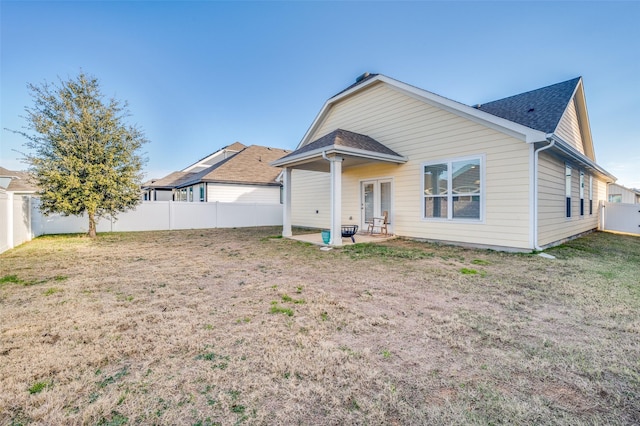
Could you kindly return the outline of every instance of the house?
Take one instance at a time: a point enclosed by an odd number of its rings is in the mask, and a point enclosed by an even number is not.
[[[340,225],[357,224],[364,230],[372,218],[388,212],[390,232],[400,236],[506,250],[525,251],[544,248],[597,228],[599,217],[598,204],[606,199],[606,186],[616,178],[596,163],[581,77],[482,105],[468,106],[380,74],[365,73],[346,89],[327,100],[295,151],[273,162],[274,166],[283,168],[283,237],[291,236],[291,225],[331,229],[331,245],[340,246]]]
[[[27,172],[10,170],[0,166],[0,253],[19,245],[33,237],[31,222],[32,199],[38,188],[32,179],[32,175]]]
[[[247,146],[237,142],[215,152],[180,171],[174,172],[163,178],[146,183],[143,187],[146,200],[157,201],[220,202],[259,203],[280,203],[281,193],[281,183],[276,180],[281,170],[270,165],[271,162],[290,152],[282,149],[255,145]]]
[[[607,200],[613,203],[640,204],[640,190],[638,189],[628,188],[618,184],[612,183],[607,186],[608,197]]]
[[[38,189],[36,185],[32,180],[31,175],[27,172],[10,170],[0,166],[0,187],[11,193],[23,195],[28,195],[35,194]]]

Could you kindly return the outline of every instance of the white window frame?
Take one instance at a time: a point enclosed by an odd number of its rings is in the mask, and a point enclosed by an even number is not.
[[[591,175],[589,175],[589,215],[593,215],[593,176]]]
[[[573,211],[572,206],[572,168],[570,164],[565,164],[565,194],[564,198],[565,202],[565,219],[571,219]]]
[[[459,157],[455,157],[425,162],[421,163],[420,170],[420,205],[421,217],[423,221],[434,222],[475,223],[473,224],[484,223],[485,219],[486,179],[486,158],[485,154],[474,155]],[[469,161],[478,159],[480,167],[480,190],[478,194],[472,194],[480,197],[479,218],[453,218],[453,197],[458,195],[453,194],[452,164],[455,162]],[[442,217],[438,218],[426,217],[425,212],[425,201],[427,197],[424,186],[424,167],[436,164],[447,164],[447,194],[446,198],[448,205],[447,214],[446,218]]]
[[[579,212],[581,217],[585,217],[585,199],[584,195],[585,185],[585,176],[583,171],[580,171],[579,180],[579,197],[580,201]]]

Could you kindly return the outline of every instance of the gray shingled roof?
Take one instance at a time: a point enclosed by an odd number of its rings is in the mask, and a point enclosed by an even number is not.
[[[334,146],[351,148],[395,156],[400,156],[399,154],[379,142],[368,136],[341,129],[337,129],[322,137],[281,158],[286,158],[296,156],[300,154],[321,148]]]
[[[553,133],[556,129],[581,77],[577,78],[506,98],[475,106],[477,109],[545,133]]]
[[[349,90],[354,87],[363,83],[379,75],[378,73],[371,73],[365,72],[365,73],[358,77],[355,82],[346,88],[342,90],[335,95],[330,98],[332,98],[337,96]]]
[[[0,177],[11,177],[11,181],[6,189],[7,191],[20,192],[33,192],[38,191],[37,185],[30,173],[23,171],[16,171],[10,170],[0,166]]]
[[[275,185],[280,185],[275,181],[281,170],[269,164],[291,151],[281,149],[256,145],[252,145],[245,148],[238,153],[202,171],[190,174],[177,185],[177,187],[182,187],[201,182],[237,183],[242,184]]]

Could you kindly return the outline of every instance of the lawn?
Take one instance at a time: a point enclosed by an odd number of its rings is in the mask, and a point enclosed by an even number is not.
[[[375,245],[357,245],[325,252],[314,246],[274,237],[278,228],[254,228],[103,234],[95,242],[80,236],[45,236],[0,255],[0,424],[185,424],[189,425],[278,424],[640,424],[640,238],[598,232],[547,251],[558,258],[468,249],[398,239]]]

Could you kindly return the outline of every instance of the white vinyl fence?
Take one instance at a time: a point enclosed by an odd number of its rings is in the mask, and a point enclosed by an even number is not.
[[[219,202],[203,203],[163,201],[141,202],[135,209],[118,215],[116,220],[104,217],[97,222],[97,232],[119,232],[165,230],[266,226],[275,226],[282,225],[282,204],[241,203],[223,203]],[[57,214],[46,216],[39,212],[37,197],[13,195],[13,201],[9,200],[12,195],[0,192],[0,227],[2,234],[0,241],[0,252],[16,246],[36,236],[47,234],[84,233],[88,232],[88,220],[86,216],[65,216]]]
[[[17,195],[10,192],[0,191],[0,253],[32,239],[31,216],[31,197],[27,195]]]
[[[604,206],[602,216],[603,230],[610,231],[622,232],[640,235],[640,204],[612,203],[608,202],[604,202]]]

